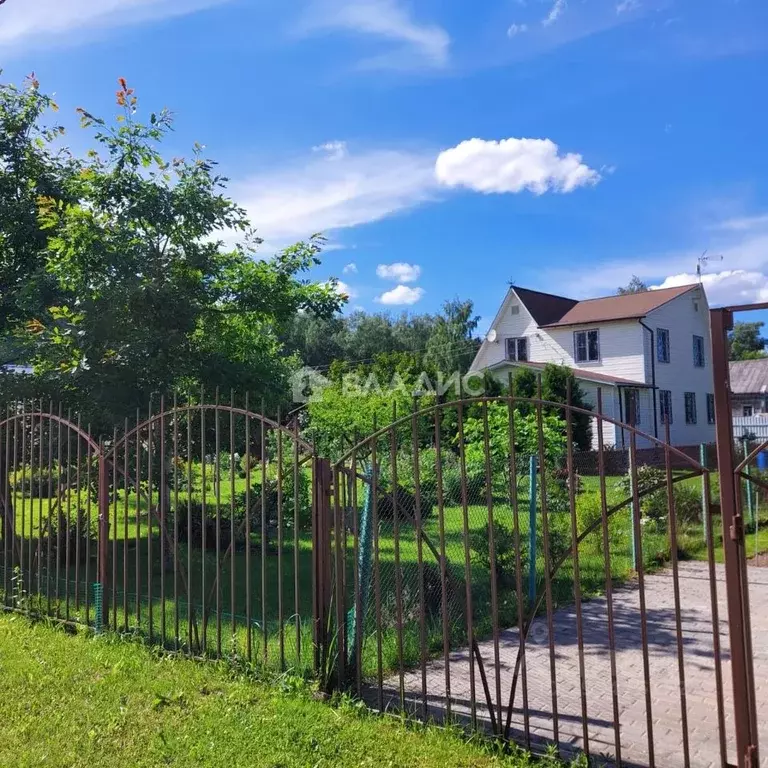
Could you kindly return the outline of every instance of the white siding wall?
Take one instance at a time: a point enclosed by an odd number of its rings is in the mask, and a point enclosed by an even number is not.
[[[643,350],[643,330],[636,321],[626,321],[549,329],[539,329],[530,314],[514,295],[505,300],[499,319],[494,327],[497,333],[497,339],[494,343],[485,342],[473,365],[473,369],[481,369],[504,360],[506,356],[506,337],[526,337],[528,341],[528,357],[531,362],[555,363],[643,382],[647,382]],[[574,331],[600,328],[600,361],[593,363],[574,363]],[[510,310],[511,303],[519,307],[518,314],[513,315]]]
[[[654,343],[658,328],[668,329],[670,336],[670,363],[659,362],[654,348],[656,375],[657,389],[671,391],[673,422],[671,426],[671,443],[677,445],[687,445],[715,441],[715,427],[707,421],[707,393],[713,393],[713,381],[708,306],[703,291],[698,289],[678,297],[650,313],[644,321],[654,332]],[[685,424],[684,392],[696,393],[697,422],[694,426]],[[693,366],[693,335],[703,336],[705,365],[702,369]],[[659,418],[659,436],[663,439],[663,427]],[[698,303],[698,312],[694,308],[694,302]]]

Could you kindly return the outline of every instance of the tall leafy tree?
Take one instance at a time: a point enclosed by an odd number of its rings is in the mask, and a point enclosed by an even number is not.
[[[54,195],[38,189],[35,201],[38,225],[46,237],[36,251],[40,271],[53,283],[56,301],[26,308],[25,338],[31,343],[36,386],[51,385],[89,413],[95,423],[109,423],[146,404],[151,394],[219,385],[247,389],[274,402],[284,395],[292,361],[283,354],[280,331],[299,312],[330,318],[343,304],[333,285],[310,282],[304,275],[317,263],[322,241],[318,238],[292,246],[270,260],[254,260],[251,248],[255,242],[245,212],[225,195],[226,180],[196,144],[191,156],[165,161],[159,149],[173,122],[167,110],[150,114],[146,125],[137,119],[138,99],[122,79],[116,97],[121,112],[113,124],[80,109],[82,127],[94,130],[95,146],[83,159],[70,159]],[[225,248],[223,233],[238,233],[244,244]],[[18,238],[11,221],[3,229]]]
[[[480,318],[474,312],[473,301],[454,299],[445,302],[440,315],[436,318],[434,328],[427,343],[425,358],[433,368],[448,374],[458,371],[465,372],[469,367],[479,347],[479,343],[474,337]]]
[[[730,359],[734,361],[756,359],[765,357],[766,339],[761,336],[761,330],[764,325],[764,322],[735,322],[733,330],[729,333],[730,349]]]
[[[649,290],[649,286],[641,279],[634,274],[627,285],[617,289],[617,295],[627,295],[645,292]]]

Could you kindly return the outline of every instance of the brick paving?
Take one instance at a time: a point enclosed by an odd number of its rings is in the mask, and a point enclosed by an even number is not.
[[[709,573],[707,564],[686,562],[679,565],[685,689],[691,764],[694,768],[721,765]],[[683,733],[672,571],[666,570],[646,577],[646,602],[653,741],[655,765],[671,768],[684,765]],[[618,704],[622,764],[650,766],[638,589],[633,585],[614,591]],[[606,600],[600,597],[583,603],[584,647],[589,753],[613,765],[616,756]],[[565,752],[584,749],[575,609],[571,606],[554,612],[554,636],[559,743]],[[554,740],[553,704],[547,624],[545,616],[533,623],[526,649],[530,733],[535,746]],[[762,766],[768,766],[768,568],[748,568]],[[735,763],[728,628],[723,566],[716,569],[723,684],[727,762]],[[449,662],[452,715],[460,720],[470,717],[469,654],[465,648],[451,654]],[[505,719],[518,646],[518,630],[509,628],[501,633],[499,668]],[[441,659],[427,666],[427,692],[431,715],[441,720],[445,713],[445,666]],[[408,706],[421,706],[421,671],[406,672],[404,682]],[[493,641],[479,643],[494,704],[496,686]],[[525,743],[521,688],[519,682],[511,724],[515,740]],[[477,666],[475,662],[478,707],[477,716],[487,724],[490,720]],[[399,680],[395,677],[385,681],[386,701],[390,707],[396,702]]]

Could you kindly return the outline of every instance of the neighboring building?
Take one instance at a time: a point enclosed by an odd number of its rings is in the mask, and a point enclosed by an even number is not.
[[[768,438],[768,358],[755,360],[735,361],[730,363],[730,387],[734,437],[738,439],[747,436],[755,436],[761,439]]]
[[[488,370],[505,383],[511,370],[521,367],[542,369],[547,362],[571,367],[591,405],[596,406],[598,389],[602,391],[603,415],[634,426],[646,433],[664,440],[666,414],[670,415],[670,439],[674,445],[690,445],[714,441],[714,407],[708,303],[700,284],[580,301],[517,287],[510,288],[472,365],[472,371]],[[626,431],[604,422],[604,444],[622,446],[628,438]],[[597,434],[593,428],[593,442],[596,446]]]

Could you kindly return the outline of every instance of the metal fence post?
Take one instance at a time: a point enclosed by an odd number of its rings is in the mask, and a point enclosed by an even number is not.
[[[636,536],[635,532],[636,528],[635,523],[636,512],[634,503],[630,503],[630,527],[631,564],[634,570],[638,572],[637,545]],[[635,469],[632,450],[629,454],[629,484],[630,496],[634,498],[633,478]]]
[[[734,466],[734,447],[728,353],[728,332],[733,326],[733,312],[726,309],[710,310],[717,447],[724,552],[725,556],[726,588],[734,701],[733,707],[738,767],[746,768],[759,764],[757,722],[752,645],[743,519],[741,515]]]
[[[109,605],[107,585],[108,563],[107,564],[109,532],[109,492],[108,477],[103,441],[99,441],[98,470],[98,582],[101,586],[102,596],[102,611],[101,620],[103,625],[108,626],[108,615]]]
[[[753,496],[751,480],[747,479],[745,481],[748,516],[750,524],[754,522]],[[743,450],[745,460],[749,455],[749,441],[745,438],[743,441]],[[750,469],[748,463],[744,468],[744,474],[748,476],[750,475]]]
[[[536,591],[536,520],[537,488],[537,459],[534,455],[530,456],[529,475],[529,587],[528,591],[529,599],[529,604],[532,608],[535,599]]]
[[[707,476],[706,472],[702,472],[701,481],[701,518],[705,545],[708,544],[708,529],[706,517],[707,503]],[[707,444],[701,443],[699,449],[699,456],[700,464],[705,470],[707,467]]]

